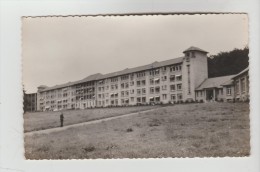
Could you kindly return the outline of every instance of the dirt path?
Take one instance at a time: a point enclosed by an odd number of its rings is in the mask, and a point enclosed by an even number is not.
[[[33,131],[24,133],[26,137],[27,136],[30,136],[36,134],[47,134],[49,133],[62,131],[67,129],[70,128],[82,126],[93,124],[100,123],[104,121],[107,121],[120,118],[127,117],[144,113],[153,111],[160,108],[162,108],[164,107],[159,107],[159,108],[151,109],[143,111],[132,113],[122,115],[118,116],[110,117],[105,118],[91,121],[75,124],[65,126],[56,128],[44,129],[46,130]]]

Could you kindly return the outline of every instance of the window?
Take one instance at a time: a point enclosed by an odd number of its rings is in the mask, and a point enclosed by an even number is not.
[[[140,72],[136,74],[138,75],[137,76],[138,78],[143,77],[145,76],[145,72]]]
[[[181,71],[182,67],[181,65],[175,65],[170,67],[170,72],[179,71]]]
[[[163,68],[162,66],[162,71],[165,72],[167,68],[166,67],[165,65]]]
[[[231,87],[227,87],[226,89],[227,95],[231,95],[232,91],[231,92]]]
[[[181,81],[182,79],[182,75],[176,75],[176,79],[177,81]]]
[[[153,70],[152,70],[149,72],[151,76],[159,75],[160,72],[159,69],[155,69]]]
[[[121,91],[121,96],[124,97],[124,91]]]
[[[130,101],[131,99],[131,102],[134,102],[134,97],[131,97]]]
[[[175,91],[176,89],[175,90],[175,85],[170,85],[170,91]]]
[[[132,89],[131,91],[130,89],[130,94],[134,94],[134,89]]]
[[[142,94],[146,94],[146,89],[144,87],[142,90]]]
[[[188,94],[191,94],[191,89],[190,76],[190,65],[187,65],[188,81]]]
[[[154,79],[152,79],[154,78],[150,79],[150,84],[153,85],[154,83]]]
[[[125,88],[129,88],[129,84],[127,83],[125,83]]]
[[[170,72],[174,72],[175,70],[175,66],[171,66],[170,68]]]
[[[174,94],[171,95],[171,100],[174,101],[176,100],[176,95]]]
[[[134,85],[134,81],[131,81],[130,84],[130,86],[133,86]]]
[[[104,84],[104,80],[100,80],[99,82],[98,80],[98,84]]]
[[[166,81],[167,80],[167,76],[162,76],[161,79],[162,77],[162,81]]]
[[[170,82],[174,82],[175,80],[175,75],[171,75],[170,78]]]
[[[121,76],[121,80],[128,80],[129,79],[129,75],[124,75],[126,76]]]
[[[163,85],[162,88],[162,90],[167,90],[167,85]]]
[[[141,97],[138,97],[137,100],[138,103],[142,102],[141,101]]]
[[[130,79],[133,80],[134,78],[134,74],[131,74]]]
[[[182,90],[182,84],[177,84],[177,90]]]
[[[111,78],[111,82],[117,82],[118,80],[118,78],[116,76],[115,78]]]
[[[160,79],[159,78],[155,78],[154,81],[155,84],[160,84]]]
[[[155,93],[160,93],[160,87],[155,87]]]
[[[122,83],[121,86],[122,89],[124,89],[124,83]]]
[[[178,94],[177,97],[178,95],[178,100],[182,100],[182,94]]]
[[[156,102],[159,102],[160,100],[160,96],[156,96],[155,99]]]
[[[141,89],[137,89],[137,94],[140,95],[141,93]]]
[[[146,85],[146,81],[144,80],[142,80],[142,86],[145,86]]]
[[[163,100],[166,100],[167,98],[167,94],[163,94],[162,96]]]
[[[137,85],[138,87],[141,86],[141,81],[137,81]]]
[[[142,102],[145,103],[146,101],[146,97],[142,97]]]
[[[150,90],[150,94],[153,94],[154,92],[154,87],[151,87]]]

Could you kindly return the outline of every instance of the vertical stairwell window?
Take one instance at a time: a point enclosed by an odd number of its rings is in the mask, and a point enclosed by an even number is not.
[[[190,65],[187,65],[188,79],[188,94],[191,94],[191,90],[190,79]]]

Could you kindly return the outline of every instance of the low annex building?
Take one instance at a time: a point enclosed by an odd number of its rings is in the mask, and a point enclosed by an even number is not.
[[[230,82],[231,79],[237,80],[242,83],[240,76],[244,76],[242,73],[237,76],[230,76],[215,78],[208,78],[207,52],[199,48],[191,47],[184,51],[183,52],[185,56],[159,62],[154,62],[150,64],[133,68],[128,68],[121,71],[105,74],[98,73],[87,77],[79,81],[73,82],[69,82],[65,84],[48,87],[43,85],[38,87],[37,98],[37,110],[42,111],[50,110],[53,111],[67,109],[80,109],[98,107],[118,106],[139,105],[143,104],[172,103],[188,101],[204,100],[205,101],[221,99],[221,88],[224,93],[224,87],[234,89],[233,82]],[[233,95],[223,94],[223,99],[231,98]]]
[[[219,77],[211,78],[206,79],[197,89],[196,87],[196,100],[201,101],[201,100],[205,102],[212,101],[226,101],[224,102],[231,101],[248,101],[249,99],[249,73],[248,75],[249,68],[246,68],[238,74],[236,75],[232,75]]]

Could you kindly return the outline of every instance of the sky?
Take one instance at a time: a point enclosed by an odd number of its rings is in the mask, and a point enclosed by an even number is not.
[[[90,16],[74,17],[49,17],[27,18],[22,18],[22,45],[23,83],[26,93],[33,93],[37,91],[37,87],[41,85],[52,86],[82,79],[92,74],[99,73],[104,74],[142,65],[150,64],[155,61],[161,61],[175,58],[183,56],[183,51],[191,46],[200,48],[209,52],[208,56],[217,54],[222,51],[230,51],[236,48],[241,49],[248,45],[248,19],[246,14],[213,14],[211,15],[160,15],[126,16],[100,16],[94,17]]]

